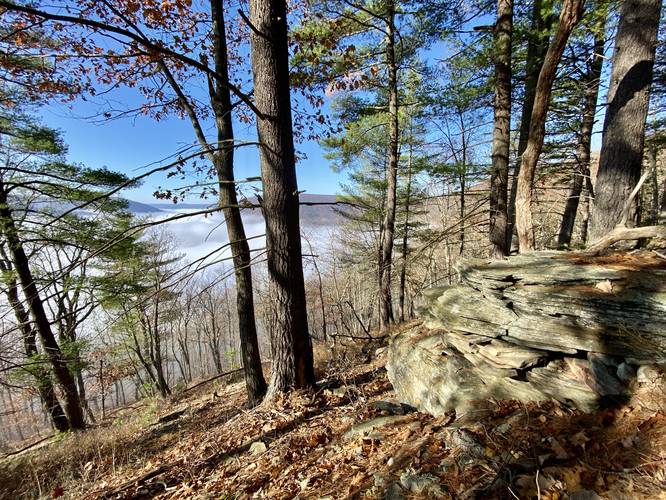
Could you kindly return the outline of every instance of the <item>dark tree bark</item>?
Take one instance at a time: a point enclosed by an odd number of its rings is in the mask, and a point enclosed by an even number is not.
[[[39,335],[46,354],[51,364],[54,376],[63,393],[64,409],[70,428],[76,430],[85,428],[85,422],[75,380],[68,368],[67,362],[56,340],[42,300],[31,272],[28,259],[18,234],[18,230],[14,221],[12,212],[8,205],[7,193],[4,186],[0,184],[0,228],[4,235],[11,260],[33,321],[33,325]]]
[[[261,402],[265,394],[267,387],[263,374],[260,356],[255,318],[250,250],[240,213],[234,179],[234,135],[232,119],[232,106],[229,88],[218,82],[211,94],[217,127],[219,151],[215,153],[215,166],[219,182],[219,199],[225,217],[228,236],[230,242],[235,274],[240,344],[249,405],[254,406]],[[215,51],[215,63],[216,73],[228,81],[228,67],[223,4],[221,0],[211,0],[211,11],[213,19],[213,31]]]
[[[211,0],[210,4],[213,29],[214,60],[216,79],[208,78],[209,95],[217,128],[217,144],[213,148],[208,142],[202,126],[190,102],[165,64],[161,63],[161,68],[168,81],[177,94],[186,111],[194,129],[197,139],[213,164],[218,178],[219,202],[223,212],[232,255],[236,285],[236,298],[239,328],[240,345],[249,406],[254,406],[261,402],[266,391],[266,383],[263,374],[258,343],[254,304],[251,263],[251,255],[238,203],[234,173],[234,134],[232,116],[233,107],[230,94],[227,50],[223,2],[219,0]]]
[[[650,219],[650,224],[658,224],[659,218],[659,187],[658,180],[657,157],[658,152],[654,143],[649,145],[648,152],[649,167],[651,172],[651,194]]]
[[[388,72],[388,85],[389,142],[387,154],[386,179],[387,183],[385,204],[381,235],[379,280],[380,286],[379,306],[380,331],[385,333],[393,319],[393,310],[391,288],[392,260],[395,234],[395,225],[397,181],[399,138],[398,95],[397,66],[395,46],[395,4],[394,0],[389,0],[387,4],[386,37],[386,61]]]
[[[286,0],[250,0],[251,45],[255,103],[258,110],[257,123],[263,190],[262,207],[266,221],[266,233],[269,286],[269,295],[273,304],[274,317],[271,326],[273,357],[272,373],[267,395],[271,398],[282,392],[311,385],[315,383],[311,340],[308,329],[300,234],[299,201],[295,164],[290,96],[287,9]]]
[[[508,236],[508,220],[507,205],[511,115],[511,54],[513,11],[513,0],[498,0],[497,9],[497,19],[494,31],[495,43],[494,49],[495,65],[494,127],[493,132],[490,198],[490,214],[489,237],[491,248],[490,253],[492,258],[501,258],[509,254]]]
[[[555,79],[558,65],[569,37],[574,28],[581,19],[584,5],[583,0],[565,0],[562,7],[557,28],[547,52],[538,78],[533,109],[530,121],[530,130],[527,146],[522,156],[516,195],[516,226],[520,248],[520,252],[528,252],[534,250],[535,245],[531,210],[533,181],[537,162],[542,150],[545,133],[545,124],[553,83]]]
[[[582,206],[580,210],[581,214],[581,242],[586,243],[588,239],[588,233],[590,214],[590,209],[594,195],[594,191],[589,172],[585,179],[585,188],[582,195]]]
[[[593,51],[583,83],[585,87],[585,97],[580,128],[578,134],[578,142],[576,156],[576,162],[572,185],[566,204],[558,237],[558,246],[565,246],[570,245],[572,237],[579,205],[584,186],[590,176],[590,163],[591,143],[603,63],[603,56],[605,37],[605,20],[602,20],[601,25],[596,28]]]
[[[666,224],[666,179],[664,179],[662,183],[661,192],[661,200],[658,217],[657,222],[659,224]]]
[[[70,430],[69,422],[58,400],[48,371],[41,366],[28,366],[27,369],[35,379],[37,391],[41,399],[44,410],[49,417],[55,429],[61,433]],[[36,334],[30,322],[29,314],[25,309],[19,298],[18,287],[15,278],[11,277],[6,282],[7,289],[5,290],[8,301],[14,313],[17,323],[22,335],[25,353],[27,358],[33,358],[39,354],[36,341]],[[0,263],[1,270],[6,273],[11,272],[9,266]]]
[[[619,223],[624,204],[640,178],[645,134],[645,126],[649,103],[661,6],[661,0],[625,0],[622,4],[613,57],[611,80],[608,94],[601,149],[590,228],[590,240],[595,241],[607,234]],[[635,213],[628,223],[636,222]]]
[[[518,159],[514,169],[507,210],[508,215],[507,234],[507,248],[511,249],[515,225],[515,206],[518,178],[520,170],[521,157],[526,148],[530,129],[530,123],[535,96],[537,82],[548,47],[552,23],[552,1],[534,0],[532,7],[530,33],[528,37],[524,90],[519,131]]]
[[[412,179],[412,170],[413,146],[411,143],[412,136],[410,123],[410,140],[408,156],[405,208],[405,214],[402,239],[401,252],[400,282],[399,287],[398,309],[400,322],[404,322],[406,318],[405,309],[406,285],[406,281],[408,262],[408,246],[410,219]]]

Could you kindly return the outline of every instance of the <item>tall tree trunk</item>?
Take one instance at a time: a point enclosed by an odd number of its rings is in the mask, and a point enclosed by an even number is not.
[[[210,98],[215,118],[217,130],[217,143],[215,149],[209,145],[202,126],[191,104],[165,65],[161,63],[161,68],[183,104],[192,124],[199,142],[206,151],[215,168],[218,179],[219,202],[223,212],[232,255],[236,285],[236,297],[241,351],[249,406],[254,406],[261,401],[266,391],[266,382],[263,375],[257,337],[252,280],[251,255],[238,203],[234,173],[234,134],[232,117],[233,107],[228,86],[228,62],[223,1],[211,0],[210,4],[213,23],[213,39],[215,72],[223,81],[208,80]]]
[[[659,216],[659,190],[657,164],[657,150],[656,145],[652,143],[648,149],[648,156],[651,173],[651,191],[652,197],[650,209],[650,224],[658,224]]]
[[[511,249],[515,225],[516,210],[515,206],[518,180],[522,155],[526,149],[530,130],[530,122],[535,98],[537,82],[548,47],[552,23],[552,14],[553,2],[546,0],[534,0],[532,7],[532,17],[530,31],[528,38],[523,102],[521,112],[518,149],[518,158],[514,170],[507,211],[508,215],[507,234],[507,248]]]
[[[45,411],[48,415],[55,429],[60,432],[67,432],[70,428],[68,420],[58,400],[48,371],[39,365],[28,367],[28,370],[35,379],[38,393]],[[6,296],[13,311],[22,335],[25,352],[27,359],[34,358],[39,354],[36,342],[36,334],[30,322],[29,314],[24,308],[19,298],[18,287],[15,278],[10,278],[7,282]],[[2,271],[8,272],[4,265]]]
[[[258,109],[257,124],[263,191],[262,206],[266,222],[266,233],[269,286],[269,295],[273,303],[274,315],[271,334],[273,353],[272,373],[267,395],[273,397],[282,392],[311,385],[315,382],[311,341],[308,329],[300,234],[299,201],[295,164],[290,96],[287,9],[286,0],[250,0],[252,68],[253,72],[255,104]]]
[[[533,109],[530,121],[530,130],[527,146],[522,156],[516,195],[516,226],[519,242],[520,252],[528,252],[535,249],[534,232],[531,210],[533,182],[537,162],[542,150],[545,133],[545,124],[553,83],[555,79],[558,65],[570,35],[582,16],[584,1],[580,0],[564,0],[556,31],[547,52],[538,78]]]
[[[585,189],[582,196],[583,196],[582,200],[583,204],[581,208],[581,241],[586,244],[588,240],[588,233],[590,214],[590,210],[593,198],[594,198],[594,191],[591,179],[591,175],[588,171],[588,174],[585,178]]]
[[[511,55],[513,12],[513,0],[498,0],[497,9],[497,19],[494,31],[495,43],[494,47],[495,69],[494,124],[492,150],[492,165],[490,187],[490,214],[489,237],[491,248],[490,252],[492,258],[501,258],[509,254],[508,237],[508,217],[507,208],[511,113]]]
[[[77,384],[81,406],[88,418],[91,423],[96,423],[95,417],[88,403],[82,369],[76,369],[74,374],[77,382]],[[82,362],[80,357],[81,356],[77,355],[75,362],[79,367]]]
[[[404,322],[406,317],[405,310],[406,284],[406,279],[408,260],[408,245],[410,218],[412,178],[412,171],[413,167],[412,163],[413,157],[412,128],[410,122],[410,140],[408,156],[407,171],[406,196],[405,203],[405,215],[401,251],[401,262],[398,307],[399,305],[399,321]]]
[[[578,139],[576,162],[572,184],[566,204],[558,237],[558,246],[564,246],[570,245],[577,215],[579,204],[585,183],[590,176],[590,163],[591,143],[602,70],[605,35],[605,18],[596,28],[592,56],[584,79],[585,91],[585,99]]]
[[[71,429],[85,429],[85,422],[79,398],[75,380],[68,368],[67,363],[53,333],[50,323],[29,266],[29,261],[19,237],[17,228],[14,221],[12,212],[8,205],[7,193],[4,186],[0,185],[0,226],[6,240],[13,266],[17,275],[32,318],[34,327],[39,335],[48,358],[52,366],[53,373],[63,393],[64,403],[64,411],[67,417]]]
[[[465,220],[466,198],[466,166],[465,161],[463,161],[462,172],[459,177],[460,183],[459,208],[459,218],[460,222],[459,237],[459,255],[462,256],[464,251],[465,243]],[[462,156],[466,156],[464,152]]]
[[[619,24],[615,42],[611,79],[608,95],[600,156],[590,228],[590,240],[595,241],[611,231],[620,220],[624,204],[640,178],[647,116],[661,6],[661,0],[624,0],[621,7]]]
[[[663,180],[661,191],[662,191],[660,209],[658,219],[658,224],[666,224],[666,179]]]
[[[218,82],[213,93],[214,108],[217,126],[219,151],[215,155],[215,166],[219,182],[219,199],[225,217],[228,236],[230,242],[236,282],[236,296],[240,343],[249,406],[256,406],[264,397],[267,387],[262,370],[254,311],[254,305],[250,251],[238,203],[234,175],[234,135],[232,119],[232,104],[228,87]],[[217,74],[228,80],[228,65],[223,2],[219,0],[211,0],[211,11],[213,19],[213,31],[215,51],[215,65]]]
[[[163,360],[161,352],[161,346],[157,336],[155,340],[155,344],[156,343],[153,362],[153,366],[155,371],[155,375],[158,389],[162,397],[166,397],[171,394],[171,391],[168,384],[166,377],[165,377]],[[158,334],[156,331],[156,337]]]
[[[388,11],[386,38],[386,60],[388,71],[388,84],[389,144],[387,154],[386,179],[387,183],[384,212],[381,235],[380,282],[379,302],[380,306],[380,331],[385,332],[393,319],[393,311],[391,287],[392,262],[395,228],[396,201],[399,139],[398,95],[397,66],[395,47],[395,0],[389,0],[387,5]]]

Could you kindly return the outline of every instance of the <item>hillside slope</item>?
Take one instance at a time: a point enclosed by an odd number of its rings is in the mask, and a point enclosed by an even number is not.
[[[129,409],[84,434],[64,437],[45,447],[3,460],[0,469],[0,497],[10,498],[45,496],[75,498],[344,498],[530,498],[597,498],[593,493],[656,499],[666,484],[666,434],[663,393],[654,386],[637,393],[627,405],[615,410],[588,414],[568,410],[553,403],[523,405],[515,402],[495,402],[493,411],[479,419],[456,420],[453,413],[436,418],[392,401],[393,393],[384,368],[384,349],[379,349],[379,356],[368,363],[339,365],[320,381],[317,391],[297,393],[288,398],[250,410],[242,409],[245,399],[241,383],[220,387],[207,383],[169,403],[153,401],[145,406]]]

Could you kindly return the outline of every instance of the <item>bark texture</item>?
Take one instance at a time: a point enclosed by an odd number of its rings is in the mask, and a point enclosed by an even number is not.
[[[39,365],[27,367],[27,369],[35,379],[37,390],[44,409],[56,430],[62,433],[70,430],[69,422],[57,398],[54,387],[47,369]],[[25,309],[20,301],[16,279],[12,277],[6,283],[6,293],[7,299],[13,311],[22,336],[26,357],[33,360],[39,354],[36,341],[36,333],[31,325],[29,314]],[[11,272],[7,265],[2,265],[2,272]]]
[[[553,83],[555,79],[558,65],[570,35],[574,28],[581,19],[583,10],[583,0],[565,0],[562,7],[557,28],[547,52],[538,78],[533,109],[530,121],[530,131],[527,146],[522,156],[516,194],[516,226],[521,253],[532,251],[535,247],[531,209],[533,181],[537,162],[542,150],[545,134],[545,124]]]
[[[269,290],[274,315],[270,323],[273,354],[272,371],[267,396],[273,397],[292,388],[306,387],[314,383],[312,348],[308,329],[300,234],[298,189],[296,176],[290,96],[287,26],[287,9],[285,0],[251,0],[250,5],[251,41],[255,104],[259,112],[257,122],[263,190],[262,206],[266,222],[266,231]]]
[[[46,354],[52,367],[54,376],[63,393],[64,409],[71,429],[85,429],[85,422],[75,380],[68,368],[67,363],[53,333],[50,322],[45,310],[43,302],[33,278],[28,259],[18,234],[18,230],[14,221],[12,211],[8,205],[7,193],[4,186],[0,184],[0,228],[5,238],[10,257],[33,321],[33,325],[39,335]]]
[[[395,1],[390,0],[387,5],[386,58],[388,73],[388,84],[389,144],[387,154],[386,179],[387,183],[385,203],[381,234],[379,279],[380,291],[379,303],[380,307],[380,331],[385,332],[393,319],[393,312],[391,288],[392,261],[395,231],[396,198],[399,139],[397,69],[395,42]]]
[[[186,111],[194,129],[197,139],[214,166],[218,178],[219,202],[225,218],[225,223],[230,244],[236,284],[236,296],[241,352],[249,406],[254,406],[262,400],[267,387],[263,374],[257,337],[251,267],[251,255],[238,203],[234,173],[234,134],[232,116],[233,107],[230,93],[227,49],[223,3],[219,0],[210,0],[212,25],[214,60],[216,79],[208,78],[209,95],[215,119],[217,134],[215,147],[210,145],[194,108],[166,66],[161,64],[168,81],[177,94]]]
[[[607,107],[604,123],[601,152],[590,224],[590,240],[596,241],[612,230],[620,220],[624,203],[640,178],[645,132],[645,128],[653,70],[661,6],[661,0],[625,0],[621,7],[619,24],[615,42],[611,80],[607,98]]]
[[[413,147],[410,142],[408,156],[407,175],[406,188],[405,211],[401,249],[401,259],[400,276],[398,306],[398,316],[400,322],[404,322],[406,318],[405,307],[407,276],[409,241],[410,216],[411,202],[412,179],[413,171]],[[410,139],[412,136],[411,129],[410,131]]]
[[[524,91],[519,130],[518,159],[514,169],[511,188],[509,193],[507,239],[507,246],[511,249],[515,225],[515,205],[518,177],[520,170],[520,159],[527,145],[530,127],[530,122],[535,96],[537,80],[547,51],[552,23],[552,2],[540,0],[534,0],[532,5],[530,33],[528,37],[526,60]]]
[[[211,93],[218,134],[218,150],[214,155],[214,161],[219,183],[219,199],[225,218],[228,237],[230,242],[236,282],[237,308],[241,349],[249,406],[254,406],[262,400],[267,388],[262,369],[255,321],[251,263],[251,256],[238,203],[234,175],[234,135],[232,119],[232,104],[228,86],[218,83]],[[215,49],[215,71],[228,82],[228,66],[223,3],[219,0],[211,0],[211,11],[213,19],[213,30]]]
[[[590,176],[590,163],[591,143],[602,70],[605,35],[604,21],[595,34],[592,57],[583,83],[585,87],[585,98],[578,138],[575,169],[571,189],[566,203],[558,238],[558,246],[566,246],[570,244],[572,237],[583,188]]]
[[[491,257],[501,258],[509,254],[509,248],[507,235],[508,229],[508,219],[507,204],[511,114],[511,53],[513,6],[513,0],[499,0],[497,6],[497,21],[495,27],[495,85],[494,108],[494,127],[493,132],[490,198],[490,214],[489,237],[491,248]]]

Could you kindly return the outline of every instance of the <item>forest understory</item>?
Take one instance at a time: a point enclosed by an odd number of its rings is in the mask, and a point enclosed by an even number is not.
[[[336,364],[320,359],[320,378],[315,390],[294,392],[281,399],[247,410],[244,383],[210,382],[165,401],[146,400],[115,413],[94,428],[75,435],[66,434],[4,459],[0,479],[2,498],[332,498],[586,498],[663,498],[666,481],[666,397],[662,383],[641,385],[626,404],[592,413],[581,413],[553,403],[496,402],[485,413],[432,417],[396,401],[384,367],[386,350],[376,345],[349,348]]]

